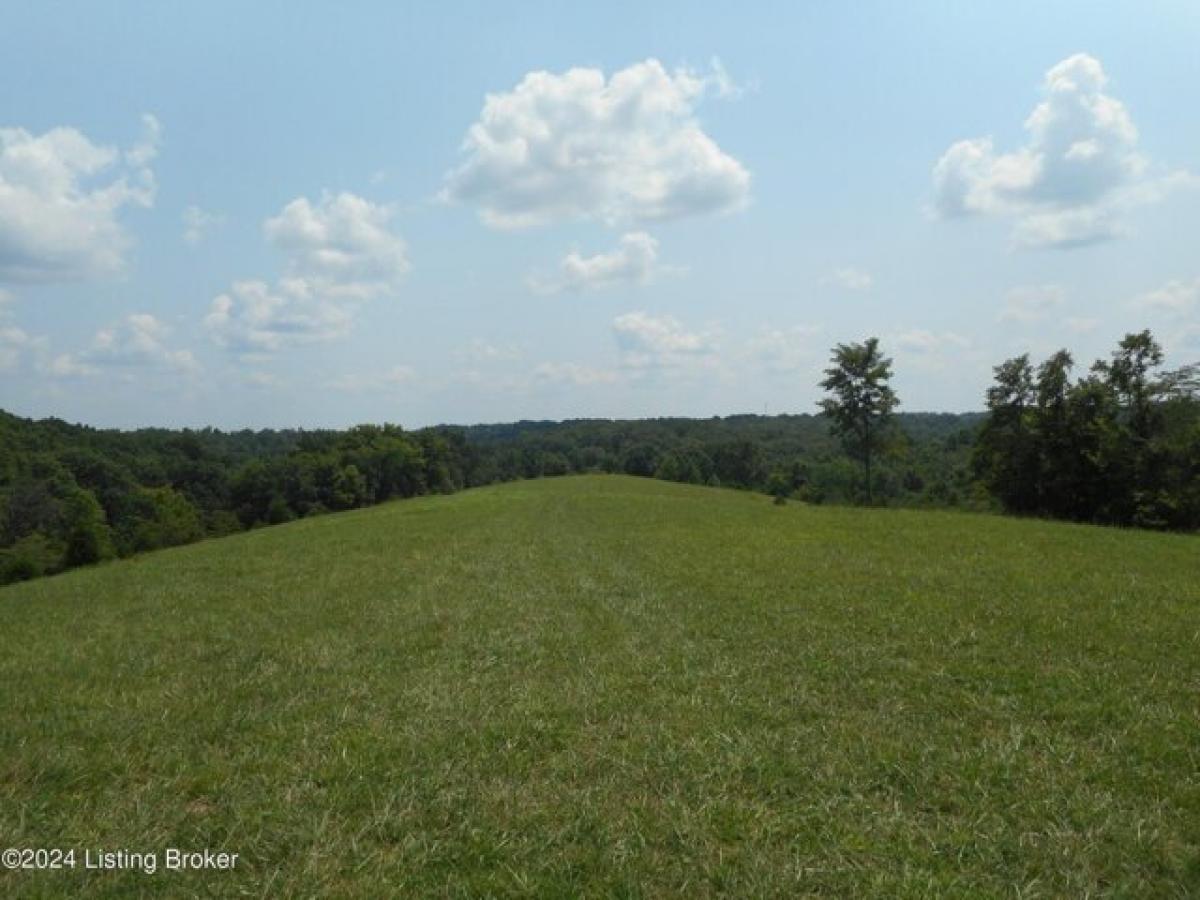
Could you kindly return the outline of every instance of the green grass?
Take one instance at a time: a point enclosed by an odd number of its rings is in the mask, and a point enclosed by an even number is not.
[[[0,895],[481,896],[1195,896],[1200,894],[1200,542],[1186,537],[941,512],[775,507],[763,496],[603,475],[516,483],[313,519],[0,589],[0,846],[126,849],[221,848],[241,854],[233,873],[0,872]]]

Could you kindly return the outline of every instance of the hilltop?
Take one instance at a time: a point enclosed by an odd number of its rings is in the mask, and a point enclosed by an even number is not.
[[[34,578],[83,565],[282,522],[414,496],[445,493],[499,482],[579,473],[620,472],[681,482],[801,495],[810,502],[844,502],[861,495],[856,465],[829,436],[827,423],[816,416],[735,416],[709,419],[583,420],[472,426],[440,426],[409,431],[395,424],[362,424],[346,430],[221,431],[214,429],[97,429],[55,420],[25,420],[0,411],[0,584]],[[967,464],[978,415],[912,414],[899,418],[894,453],[876,469],[876,496],[892,504],[981,506],[987,502],[979,487],[972,484]]]
[[[240,854],[234,871],[187,874],[0,872],[0,891],[9,896],[54,893],[436,895],[998,895],[1002,894],[1186,896],[1200,891],[1200,790],[1195,692],[1200,679],[1200,569],[1193,537],[950,512],[773,505],[761,495],[611,474],[516,482],[322,516],[115,561],[0,589],[0,832],[9,846],[223,850]]]

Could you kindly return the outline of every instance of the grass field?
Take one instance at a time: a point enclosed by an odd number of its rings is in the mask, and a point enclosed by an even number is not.
[[[155,851],[170,847],[238,852],[237,868],[226,872],[0,871],[0,895],[477,896],[1200,896],[1200,541],[1194,538],[952,513],[775,506],[761,496],[610,475],[516,483],[312,519],[0,589],[0,846]]]

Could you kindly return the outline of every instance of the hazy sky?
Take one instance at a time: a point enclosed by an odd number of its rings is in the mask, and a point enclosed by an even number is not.
[[[992,365],[1027,349],[1039,357],[1066,345],[1085,366],[1130,330],[1152,327],[1176,365],[1200,358],[1200,3],[1097,4],[1076,3],[577,4],[211,3],[4,3],[0,39],[0,408],[103,425],[342,426],[367,420],[419,424],[594,416],[617,417],[811,411],[831,345],[878,334],[894,362],[904,410],[979,409]]]

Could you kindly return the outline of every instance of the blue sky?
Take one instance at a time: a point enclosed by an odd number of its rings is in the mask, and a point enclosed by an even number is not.
[[[1175,365],[1200,360],[1200,8],[1194,4],[995,3],[833,4],[425,4],[19,4],[6,4],[0,54],[0,408],[103,425],[342,426],[367,420],[422,424],[590,416],[622,417],[811,411],[831,345],[876,334],[896,362],[895,386],[908,410],[979,409],[993,364],[1027,350],[1040,357],[1066,345],[1084,367],[1130,330],[1152,327]]]

